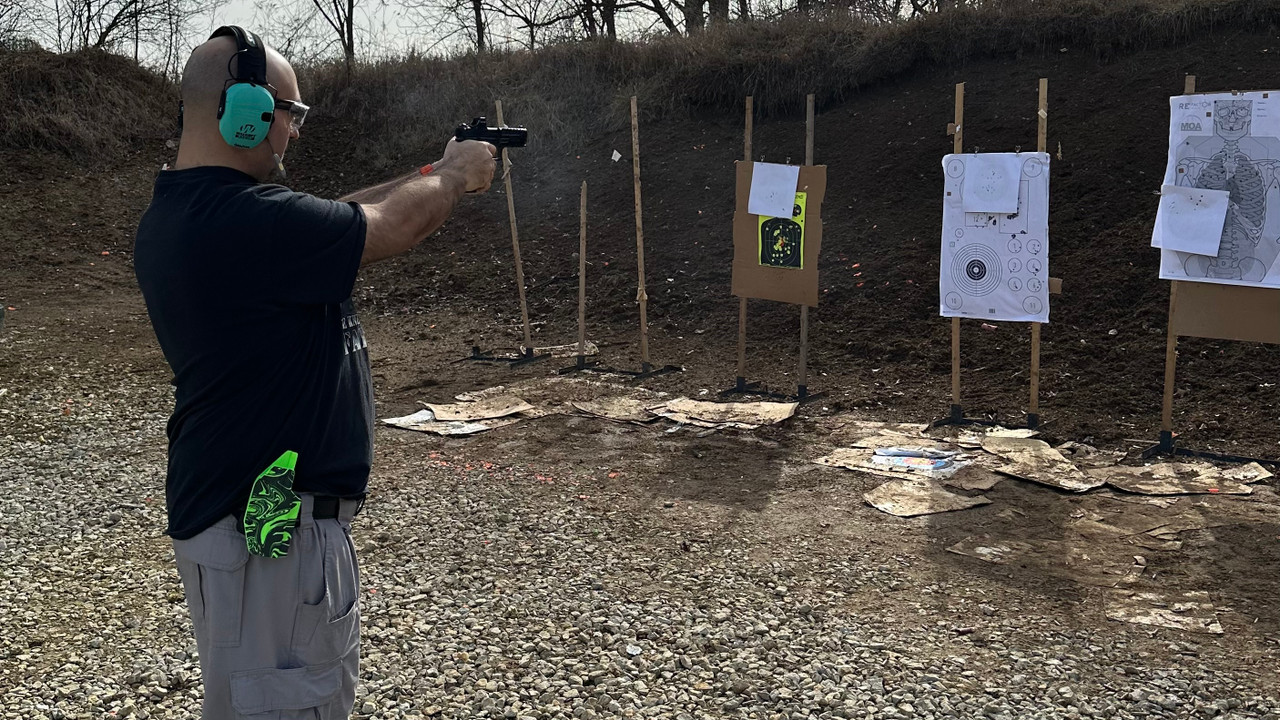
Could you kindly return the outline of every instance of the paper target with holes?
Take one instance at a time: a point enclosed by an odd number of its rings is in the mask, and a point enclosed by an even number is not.
[[[1280,288],[1280,91],[1183,95],[1170,99],[1169,154],[1151,245],[1161,248],[1160,278],[1164,279],[1273,288]],[[1226,212],[1202,223],[1183,217],[1172,221],[1170,202],[1174,196],[1171,190],[1195,196],[1225,195]]]
[[[961,154],[944,157],[944,205],[939,286],[942,317],[965,317],[999,321],[1047,323],[1049,311],[1048,214],[1050,157],[1047,153],[1004,153],[987,155]],[[990,194],[994,167],[1004,176],[1017,172],[1017,204],[1014,212],[969,212],[975,193],[965,182],[984,184],[977,195]]]

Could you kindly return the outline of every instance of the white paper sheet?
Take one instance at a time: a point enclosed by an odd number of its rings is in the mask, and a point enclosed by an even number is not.
[[[1159,240],[1162,248],[1212,257],[1218,254],[1224,229],[1230,196],[1230,192],[1173,185],[1163,185],[1156,222],[1161,230],[1153,235],[1153,242]]]
[[[770,217],[791,217],[796,195],[800,168],[796,166],[758,162],[754,164],[748,206],[748,213]]]
[[[1170,99],[1169,155],[1163,184],[1229,193],[1229,201],[1216,250],[1206,255],[1172,249],[1169,226],[1159,217],[1153,229],[1152,245],[1161,248],[1160,278],[1166,279],[1280,288],[1280,93],[1269,91],[1178,96]]]
[[[945,194],[939,287],[940,291],[940,314],[945,317],[965,317],[1004,321],[1048,323],[1049,308],[1048,285],[1048,215],[1050,158],[1047,153],[1000,154],[1017,161],[1019,169],[1018,202],[1013,213],[985,213],[965,212],[962,194],[972,166],[991,167],[984,161],[974,162],[983,155],[968,154],[948,155],[943,160]]]
[[[966,161],[967,168],[962,186],[963,209],[967,212],[997,213],[1010,214],[1017,212],[1020,184],[1022,177],[1022,160],[1014,153],[971,154]]]

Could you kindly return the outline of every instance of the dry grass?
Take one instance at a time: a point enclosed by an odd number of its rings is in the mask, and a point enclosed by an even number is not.
[[[757,111],[764,115],[799,113],[805,92],[816,92],[820,107],[922,65],[1045,51],[1064,46],[1090,49],[1100,57],[1177,42],[1193,35],[1225,28],[1256,29],[1280,22],[1280,0],[991,0],[978,8],[939,14],[900,24],[874,25],[843,18],[729,24],[696,38],[660,37],[637,43],[584,42],[554,46],[539,51],[460,56],[448,59],[411,57],[359,66],[350,84],[340,63],[299,69],[317,121],[326,116],[348,129],[356,161],[378,168],[396,166],[438,143],[466,113],[489,113],[494,99],[502,99],[508,120],[536,128],[538,143],[524,157],[533,161],[628,125],[628,97],[638,95],[646,119],[704,111],[737,113],[744,94],[754,94]],[[173,130],[176,88],[125,59],[94,52],[57,56],[41,51],[0,51],[0,147],[34,148],[107,161],[145,139],[167,136]]]
[[[306,69],[303,82],[320,113],[332,114],[359,131],[350,134],[358,160],[388,168],[437,144],[467,112],[482,113],[501,98],[508,120],[536,128],[540,147],[528,150],[527,160],[562,152],[605,130],[616,130],[628,124],[628,97],[635,93],[647,118],[709,110],[738,113],[744,94],[754,94],[757,111],[765,115],[799,113],[806,92],[815,92],[820,105],[840,101],[857,90],[927,64],[960,62],[975,58],[1040,52],[1068,45],[1075,49],[1088,48],[1101,57],[1177,42],[1195,34],[1226,28],[1255,29],[1280,22],[1280,3],[1275,0],[995,0],[978,8],[944,13],[901,24],[873,25],[842,18],[734,24],[717,28],[697,38],[661,37],[641,43],[575,43],[528,52],[436,59],[413,57],[360,66],[349,85],[339,65]]]
[[[53,151],[84,162],[107,163],[140,146],[144,141],[167,137],[175,130],[178,95],[175,87],[161,77],[142,68],[129,59],[97,51],[59,55],[38,49],[0,51],[0,148],[23,151]]]

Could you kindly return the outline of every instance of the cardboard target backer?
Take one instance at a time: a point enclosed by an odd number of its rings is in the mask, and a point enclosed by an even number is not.
[[[766,217],[748,212],[754,163],[738,161],[736,165],[736,209],[734,217],[734,256],[732,278],[732,294],[741,297],[763,299],[814,307],[818,305],[818,277],[817,264],[821,246],[822,226],[820,211],[825,194],[826,166],[801,166],[791,217]]]

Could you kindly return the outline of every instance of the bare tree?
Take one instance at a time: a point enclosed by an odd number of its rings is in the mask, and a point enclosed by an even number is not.
[[[185,41],[191,18],[201,10],[200,0],[44,0],[30,5],[22,27],[48,47],[60,53],[92,48],[131,54],[138,62],[147,61],[167,73],[174,65],[172,59]],[[0,9],[8,2],[13,0],[0,0]]]
[[[309,0],[260,0],[255,7],[252,24],[257,27],[271,28],[270,36],[263,39],[293,63],[314,64],[330,56],[339,41],[327,26],[320,24],[320,10]]]
[[[414,37],[422,36],[429,39],[424,44],[412,43],[410,49],[412,53],[433,53],[440,49],[455,50],[462,43],[482,53],[491,47],[490,31],[483,0],[401,0],[400,30]]]
[[[0,0],[0,45],[7,45],[16,39],[26,29],[29,19],[23,5],[17,0]]]
[[[311,0],[313,4],[325,21],[334,32],[342,49],[348,78],[349,80],[355,57],[355,18],[356,0]]]
[[[709,14],[709,22],[713,24],[727,22],[729,18],[729,0],[709,0],[708,4]]]

